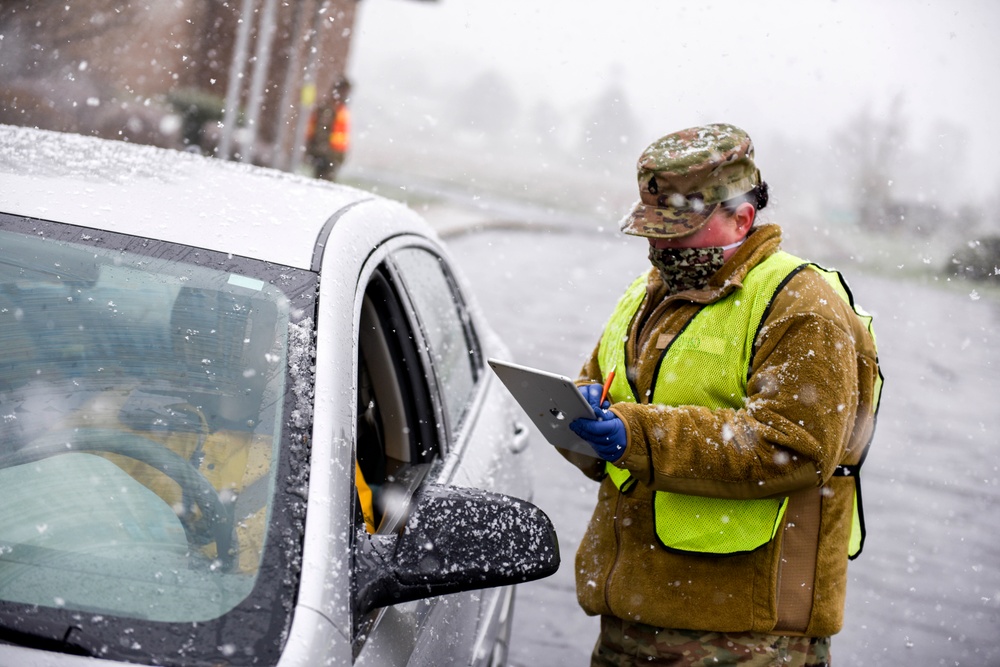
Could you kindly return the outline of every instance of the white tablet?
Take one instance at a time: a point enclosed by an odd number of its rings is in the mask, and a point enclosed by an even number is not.
[[[591,446],[569,428],[569,423],[578,418],[596,419],[594,410],[569,378],[556,374],[491,358],[487,362],[549,443],[557,447],[599,458]]]

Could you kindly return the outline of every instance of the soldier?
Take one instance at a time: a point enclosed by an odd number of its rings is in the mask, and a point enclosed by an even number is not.
[[[621,298],[577,383],[599,418],[574,420],[572,429],[590,443],[597,457],[563,454],[601,485],[594,514],[576,555],[577,598],[587,613],[601,616],[601,633],[592,657],[593,666],[738,664],[759,665],[829,665],[830,637],[842,627],[848,560],[860,552],[864,529],[858,473],[873,434],[882,381],[869,317],[856,307],[842,277],[780,250],[781,229],[775,224],[757,224],[757,212],[768,203],[768,190],[759,173],[750,136],[732,125],[714,124],[669,134],[650,145],[638,161],[639,201],[622,222],[622,232],[647,238],[651,268],[636,279]],[[601,405],[602,383],[610,393]]]

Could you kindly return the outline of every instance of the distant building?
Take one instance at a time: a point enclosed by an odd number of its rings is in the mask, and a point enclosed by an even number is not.
[[[287,167],[304,135],[305,121],[315,102],[315,90],[327,91],[346,71],[357,6],[356,0],[232,0],[226,3],[207,0],[178,0],[174,2],[122,3],[111,0],[77,0],[71,3],[31,3],[0,0],[0,121],[178,148],[195,147],[211,154],[230,141],[229,154],[280,167]],[[227,94],[238,101],[228,128],[220,123],[226,116]],[[232,72],[238,85],[228,88]],[[266,71],[254,69],[266,62]]]

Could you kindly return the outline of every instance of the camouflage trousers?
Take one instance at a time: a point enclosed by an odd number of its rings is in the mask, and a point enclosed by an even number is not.
[[[751,667],[828,667],[830,663],[830,638],[793,637],[750,632],[726,633],[665,629],[603,615],[601,622],[601,633],[591,659],[591,667],[636,667],[640,665],[662,667],[702,667],[728,665]]]

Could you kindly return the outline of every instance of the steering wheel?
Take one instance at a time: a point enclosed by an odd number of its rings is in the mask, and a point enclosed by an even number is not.
[[[238,561],[238,543],[233,538],[233,518],[214,487],[194,465],[160,443],[133,433],[111,429],[79,428],[42,435],[23,448],[0,457],[0,468],[23,464],[70,452],[103,452],[121,455],[149,465],[170,478],[181,487],[184,497],[193,499],[209,523],[209,532],[215,541],[217,555],[226,570],[231,570]],[[186,530],[194,530],[181,518]]]

